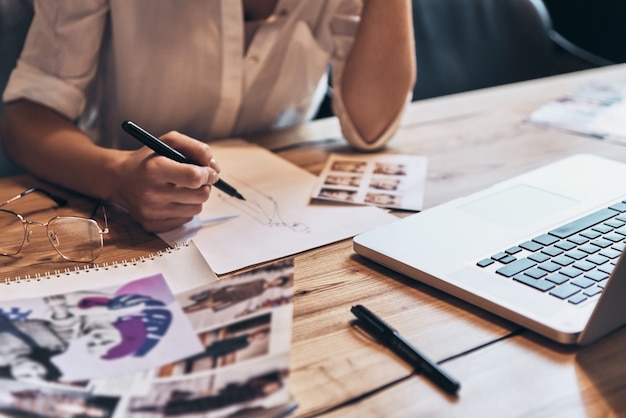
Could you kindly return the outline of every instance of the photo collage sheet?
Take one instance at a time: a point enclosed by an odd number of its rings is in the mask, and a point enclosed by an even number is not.
[[[418,211],[422,210],[427,164],[427,160],[424,156],[392,154],[371,154],[353,155],[331,154],[319,178],[312,195],[313,199],[318,199],[360,205],[370,205],[385,208],[403,210]]]
[[[288,383],[293,299],[293,259],[289,258],[176,294],[172,293],[162,273],[135,279],[119,285],[18,300],[0,301],[0,416],[91,417],[150,417],[173,416],[222,417],[235,415],[280,416],[296,408]]]
[[[624,143],[626,139],[626,99],[626,82],[593,82],[582,85],[561,97],[546,104],[535,111],[527,118],[527,122],[549,128],[585,135],[597,139],[609,139]]]

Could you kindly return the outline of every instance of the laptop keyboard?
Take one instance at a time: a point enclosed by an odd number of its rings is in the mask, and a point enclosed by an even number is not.
[[[557,298],[573,304],[579,304],[600,294],[620,255],[626,245],[626,199],[599,211],[590,214],[491,256],[478,262],[476,266],[494,271],[498,275],[526,285]]]

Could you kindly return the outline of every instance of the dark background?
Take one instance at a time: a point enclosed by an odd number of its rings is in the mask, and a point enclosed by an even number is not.
[[[543,0],[551,16],[554,28],[563,36],[575,44],[593,53],[616,63],[626,62],[626,0]]]

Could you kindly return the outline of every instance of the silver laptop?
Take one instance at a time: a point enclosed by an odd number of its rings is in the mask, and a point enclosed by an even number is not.
[[[626,294],[626,262],[621,255],[626,244],[626,164],[590,155],[583,154],[569,157],[503,182],[481,191],[443,204],[358,235],[352,240],[357,253],[382,265],[474,304],[561,343],[586,345],[626,324],[626,304],[622,300]]]

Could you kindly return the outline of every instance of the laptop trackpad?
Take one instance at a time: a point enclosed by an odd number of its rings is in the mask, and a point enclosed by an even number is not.
[[[520,184],[458,207],[463,211],[509,228],[517,228],[527,226],[549,215],[553,215],[576,204],[577,200],[528,185]]]

